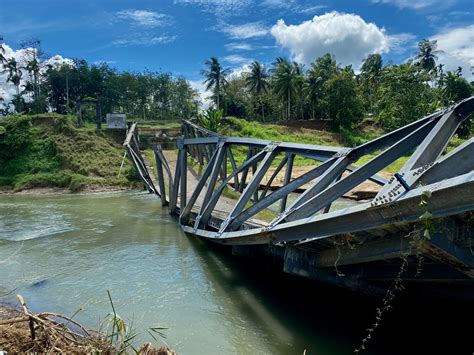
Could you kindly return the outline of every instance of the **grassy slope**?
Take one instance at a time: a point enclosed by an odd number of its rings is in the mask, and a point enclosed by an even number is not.
[[[48,114],[32,116],[10,116],[4,120],[4,128],[0,134],[0,186],[8,186],[18,190],[35,187],[65,187],[75,191],[79,190],[87,186],[129,186],[134,184],[135,174],[131,164],[126,160],[120,177],[117,177],[122,160],[124,151],[117,138],[111,133],[102,131],[98,132],[91,128],[76,129],[73,124],[75,118],[64,116]]]
[[[276,141],[281,141],[312,144],[319,145],[344,146],[354,146],[366,142],[379,136],[384,133],[364,123],[361,127],[364,132],[358,131],[347,132],[343,135],[325,131],[306,129],[297,129],[284,126],[258,123],[259,122],[249,122],[241,119],[233,118],[228,118],[224,122],[222,127],[219,132],[224,135],[242,137],[248,137]],[[408,159],[409,154],[400,158],[383,170],[390,173],[398,172]],[[454,136],[447,147],[448,152],[466,141]],[[295,161],[295,165],[315,165],[313,160],[298,157]],[[358,160],[355,165],[359,166],[367,162],[380,152],[378,152],[365,156]],[[238,151],[232,150],[237,159],[240,163],[245,157],[246,149],[239,149]]]

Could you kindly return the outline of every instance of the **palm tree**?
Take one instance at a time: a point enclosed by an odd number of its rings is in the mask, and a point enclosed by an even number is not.
[[[293,62],[293,68],[295,76],[295,95],[299,102],[299,108],[301,116],[301,119],[303,119],[304,113],[304,108],[303,110],[304,102],[305,89],[304,70],[304,64],[300,64],[296,62]]]
[[[361,70],[360,77],[362,80],[362,85],[361,85],[364,96],[367,101],[370,111],[373,112],[374,110],[374,105],[376,94],[381,80],[381,76],[382,72],[383,62],[382,58],[380,54],[370,54],[364,61]]]
[[[415,58],[418,62],[421,67],[428,72],[432,70],[436,67],[436,60],[439,58],[435,55],[443,52],[437,49],[437,40],[431,40],[424,39],[418,43],[419,51],[415,54]]]
[[[321,91],[321,84],[322,78],[316,75],[315,75],[313,71],[309,71],[305,83],[305,90],[308,98],[311,104],[311,118],[315,120],[315,107]]]
[[[229,68],[223,69],[221,66],[218,59],[214,57],[212,57],[204,63],[209,67],[201,71],[201,74],[205,76],[204,84],[206,85],[206,90],[212,90],[214,93],[216,105],[218,111],[220,108],[220,100],[221,90],[225,85],[227,83],[226,78],[228,74]]]
[[[282,100],[286,101],[287,107],[287,119],[291,118],[290,117],[291,111],[291,99],[295,92],[298,79],[299,68],[295,63],[291,63],[287,60],[281,57],[276,60],[275,64],[275,68],[273,69],[274,75],[274,88],[275,92]]]
[[[4,48],[3,44],[0,44],[0,64],[3,65],[6,61],[5,52],[6,54],[5,46]]]
[[[268,75],[266,69],[262,64],[255,60],[250,66],[250,72],[246,79],[246,84],[250,91],[257,95],[260,99],[262,112],[262,121],[265,121],[264,116],[264,106],[263,101],[261,97],[262,94],[267,93],[268,89]]]
[[[7,79],[6,78],[7,83],[8,81],[12,82],[15,86],[16,90],[16,95],[19,96],[20,94],[20,85],[22,74],[21,68],[18,63],[14,57],[11,57],[9,60],[8,58],[4,64],[4,67],[3,72],[8,72]]]

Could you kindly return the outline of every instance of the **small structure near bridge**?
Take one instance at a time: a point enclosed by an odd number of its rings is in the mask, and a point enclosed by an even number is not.
[[[107,129],[125,129],[127,128],[126,123],[126,114],[112,113],[107,113],[106,116]]]

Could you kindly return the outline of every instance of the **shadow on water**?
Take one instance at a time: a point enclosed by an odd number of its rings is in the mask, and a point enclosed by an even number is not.
[[[337,354],[351,353],[360,346],[362,340],[367,334],[366,329],[373,326],[375,322],[376,308],[381,305],[382,299],[335,287],[281,272],[282,266],[269,260],[259,260],[231,255],[229,248],[187,235],[196,250],[207,262],[204,272],[215,283],[222,286],[220,291],[234,294],[239,292],[238,310],[274,332],[271,342],[274,346],[275,353],[288,354],[302,353],[305,349],[307,354]],[[396,298],[392,304],[393,308],[385,314],[363,353],[372,354],[429,353],[460,353],[472,354],[474,347],[470,337],[471,327],[466,326],[472,319],[472,304],[445,299],[434,292],[430,294],[421,293],[416,289],[408,286]]]
[[[144,194],[118,194],[101,196],[21,197],[6,198],[0,202],[0,295],[8,293],[1,301],[15,301],[14,293],[22,293],[34,310],[53,310],[71,315],[81,303],[86,303],[86,311],[78,319],[93,327],[97,324],[97,316],[105,315],[110,309],[105,290],[110,289],[121,314],[132,317],[143,334],[146,327],[156,322],[169,326],[168,340],[180,353],[302,354],[306,348],[308,354],[351,354],[365,335],[365,330],[374,324],[376,307],[380,305],[379,299],[332,287],[284,273],[269,260],[253,260],[231,255],[230,249],[182,233],[176,223],[152,196]],[[469,326],[472,305],[439,299],[433,294],[423,295],[409,289],[397,297],[392,310],[386,314],[368,346],[367,354],[432,353],[472,353]],[[151,341],[144,338],[138,341]]]

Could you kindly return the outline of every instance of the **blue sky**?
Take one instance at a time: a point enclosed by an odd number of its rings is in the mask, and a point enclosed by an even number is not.
[[[340,64],[352,64],[357,69],[362,59],[372,52],[382,52],[385,59],[398,63],[404,61],[416,51],[416,43],[423,38],[438,39],[440,46],[445,52],[440,58],[451,70],[463,65],[465,77],[471,78],[469,67],[474,65],[474,1],[466,0],[364,0],[330,1],[268,0],[137,0],[133,1],[115,0],[26,0],[20,1],[0,0],[0,33],[4,38],[4,43],[14,50],[18,50],[21,40],[32,37],[41,38],[46,53],[67,58],[83,58],[92,63],[104,61],[121,70],[161,70],[184,76],[198,85],[204,61],[211,56],[219,57],[224,66],[240,72],[253,59],[269,64],[278,56],[285,56],[307,64],[326,51],[334,52]]]

